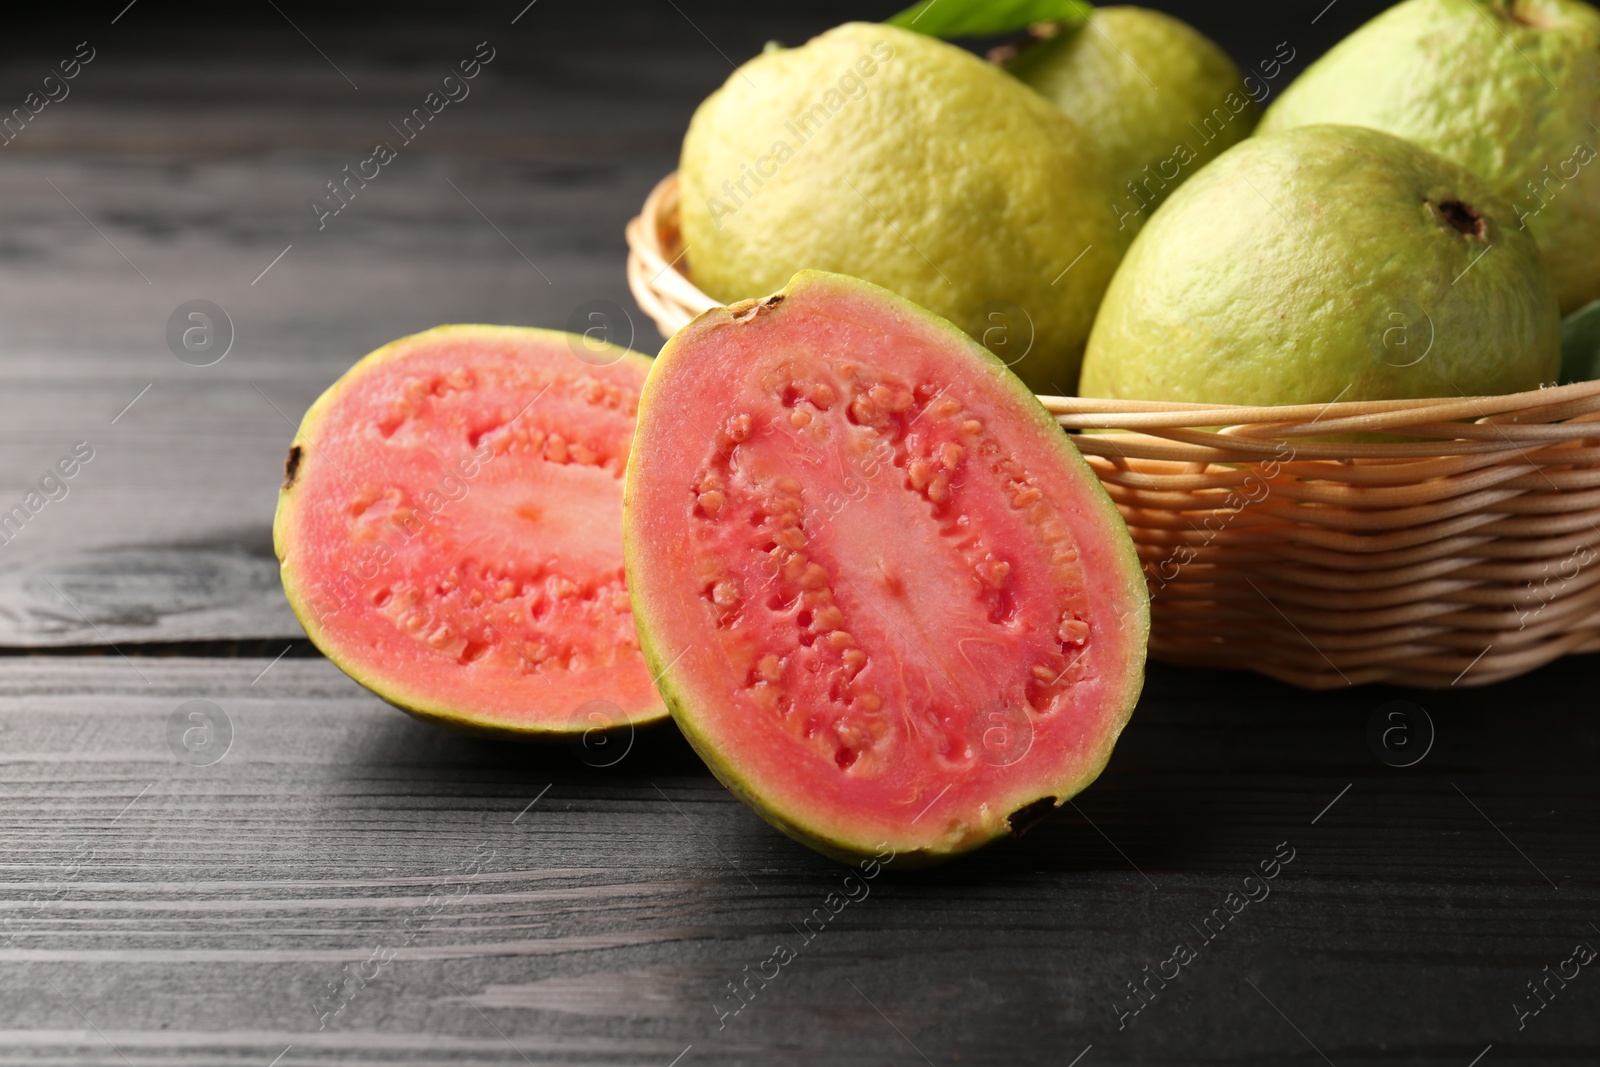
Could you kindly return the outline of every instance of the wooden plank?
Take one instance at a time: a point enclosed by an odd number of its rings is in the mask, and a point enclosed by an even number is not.
[[[604,300],[624,313],[612,339],[653,353],[660,341],[625,289],[623,226],[656,180],[673,167],[682,131],[695,104],[729,73],[715,47],[671,7],[615,25],[595,12],[534,8],[513,27],[512,12],[484,4],[473,11],[335,15],[309,30],[360,90],[356,91],[268,6],[259,21],[224,33],[133,11],[94,37],[95,54],[61,103],[47,107],[0,155],[7,219],[0,264],[0,513],[20,504],[77,441],[94,453],[60,498],[43,504],[0,550],[0,647],[299,636],[278,586],[269,528],[284,451],[304,407],[359,356],[396,337],[444,322],[475,321],[565,327],[586,303]],[[168,318],[192,299],[218,304],[232,323],[233,347],[215,366],[193,367],[169,351]],[[744,57],[770,37],[802,38],[844,16],[825,10],[802,14],[741,10],[742,20],[716,34]],[[460,98],[407,143],[393,127],[486,39],[495,55]],[[335,215],[320,220],[307,205],[385,140],[398,154]],[[39,31],[0,68],[0,83],[20,98],[64,46],[60,34]]]
[[[1585,970],[1521,1031],[1511,1005],[1581,940],[1600,946],[1600,797],[1592,771],[1600,730],[1581,700],[1598,660],[1578,656],[1523,680],[1509,721],[1503,689],[1423,695],[1438,734],[1424,760],[1405,770],[1380,763],[1366,739],[1369,721],[1396,693],[1306,694],[1250,677],[1155,668],[1142,705],[1101,783],[1026,835],[936,871],[860,880],[773,832],[713,781],[670,726],[643,733],[615,766],[594,769],[568,748],[515,746],[456,736],[401,716],[317,658],[210,660],[60,656],[0,658],[0,1063],[270,1063],[331,1062],[665,1064],[758,1062],[1066,1064],[1092,1043],[1084,1063],[1314,1063],[1363,1064],[1467,1064],[1491,1042],[1493,1063],[1590,1064],[1600,1041],[1600,980]],[[180,762],[167,737],[172,716],[189,700],[214,701],[233,728],[227,756],[209,765]],[[1282,841],[1295,851],[1261,901],[1247,905],[1208,944],[1195,929]],[[1118,1001],[1184,939],[1198,957],[1119,1032]],[[765,967],[776,976],[734,1016],[728,986]],[[782,942],[796,957],[765,965]],[[847,888],[861,900],[828,907]]]
[[[374,193],[370,215],[319,247],[286,224],[254,240],[230,244],[226,233],[165,257],[138,237],[115,236],[121,247],[161,284],[147,287],[43,180],[50,177],[93,217],[130,215],[157,229],[194,210],[220,212],[244,197],[271,198],[297,214],[327,164],[311,161],[256,168],[245,185],[236,165],[201,164],[195,194],[178,201],[159,172],[129,176],[108,193],[95,166],[55,164],[0,176],[24,189],[25,210],[51,217],[39,239],[64,249],[60,270],[81,278],[75,287],[35,274],[32,285],[13,285],[0,269],[0,291],[30,308],[28,316],[0,316],[8,388],[0,394],[0,512],[20,503],[75,445],[93,459],[0,550],[0,644],[31,645],[299,635],[278,586],[269,530],[284,453],[302,411],[354,358],[392,338],[450,319],[563,325],[580,303],[597,298],[621,306],[620,237],[613,257],[566,250],[544,221],[560,216],[594,218],[596,227],[616,228],[659,167],[618,164],[607,183],[545,185],[477,161],[395,174],[391,187]],[[223,306],[235,324],[234,351],[212,368],[187,367],[166,350],[163,333],[168,312],[197,297]],[[483,211],[537,256],[547,283],[449,187],[451,175]],[[40,314],[71,326],[53,349],[20,335]],[[252,290],[249,281],[291,242],[290,253]],[[182,280],[180,259],[198,264],[211,281]],[[643,322],[634,343],[650,349],[656,343]],[[107,313],[88,320],[80,313],[86,299]],[[550,234],[551,245],[536,247],[529,234]]]

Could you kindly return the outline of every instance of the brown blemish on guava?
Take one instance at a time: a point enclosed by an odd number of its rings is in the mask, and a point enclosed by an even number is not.
[[[1482,239],[1486,238],[1487,220],[1479,211],[1462,201],[1452,198],[1435,203],[1429,202],[1435,217],[1461,234]]]
[[[785,301],[786,295],[779,293],[760,300],[748,300],[731,305],[729,309],[732,314],[733,320],[740,323],[748,323]]]
[[[1025,32],[1014,39],[992,48],[986,54],[986,58],[994,65],[1003,66],[1040,43],[1054,38],[1060,34],[1063,28],[1062,22],[1044,21],[1030,24]]]
[[[284,469],[285,475],[282,489],[287,490],[292,489],[297,477],[303,456],[303,451],[300,445],[294,444],[290,449],[286,458]]]
[[[1057,797],[1046,796],[1012,812],[1006,819],[1011,835],[1020,837],[1055,810]]]
[[[1550,28],[1553,24],[1543,17],[1544,13],[1529,10],[1529,5],[1514,0],[1503,7],[1503,13],[1510,22],[1525,27],[1541,29]]]

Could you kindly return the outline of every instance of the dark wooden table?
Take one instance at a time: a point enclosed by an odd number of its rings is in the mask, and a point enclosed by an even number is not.
[[[930,1064],[1593,1064],[1600,1061],[1600,968],[1568,963],[1580,942],[1600,947],[1595,658],[1573,658],[1506,685],[1423,694],[1366,688],[1313,696],[1251,676],[1152,668],[1143,703],[1102,781],[1027,835],[928,874],[887,873],[834,915],[846,871],[773,833],[713,781],[671,726],[640,732],[623,754],[488,743],[435,730],[390,710],[314,653],[282,599],[269,528],[283,451],[305,406],[358,356],[399,335],[451,320],[564,326],[585,301],[607,300],[632,313],[636,348],[660,344],[623,285],[621,226],[673,159],[692,106],[769,37],[794,42],[847,17],[883,17],[894,5],[808,5],[785,11],[721,2],[265,5],[188,13],[121,0],[71,11],[15,14],[0,67],[0,114],[86,43],[94,58],[0,150],[0,511],[20,502],[81,441],[94,456],[0,551],[0,1064]],[[1248,64],[1290,41],[1299,68],[1374,6],[1316,2],[1176,6]],[[308,204],[484,40],[496,52],[483,74],[322,230]],[[179,361],[166,340],[173,311],[195,299],[219,305],[232,325],[228,355],[204,368]],[[213,745],[197,756],[176,741],[196,707],[210,715]],[[1229,898],[1264,861],[1276,874],[1264,899]],[[797,954],[769,983],[749,978],[782,941]]]

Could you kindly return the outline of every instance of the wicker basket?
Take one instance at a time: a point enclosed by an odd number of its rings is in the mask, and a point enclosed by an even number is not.
[[[1600,444],[1600,381],[1512,395],[1282,407],[1241,407],[1040,397],[1065,428],[1115,430],[1074,438],[1124,515],[1143,561],[1153,598],[1152,656],[1173,663],[1249,669],[1311,689],[1380,682],[1431,688],[1482,685],[1519,675],[1566,653],[1600,649]],[[697,290],[680,269],[685,253],[677,227],[677,182],[674,174],[659,183],[627,230],[629,284],[641,307],[667,336],[717,302]],[[1400,443],[1352,443],[1328,438],[1368,431],[1419,439]]]

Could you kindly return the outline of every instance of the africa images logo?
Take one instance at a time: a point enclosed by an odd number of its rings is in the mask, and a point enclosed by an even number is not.
[[[788,162],[849,103],[865,97],[869,89],[867,82],[879,72],[880,64],[887,64],[895,55],[894,47],[881,40],[871,46],[872,54],[859,57],[820,98],[785,122],[783,128],[795,141],[777,138],[767,153],[750,163],[741,164],[739,178],[724,181],[720,190],[724,198],[708,197],[706,204],[712,223],[721,230],[724,218],[737,212]]]

